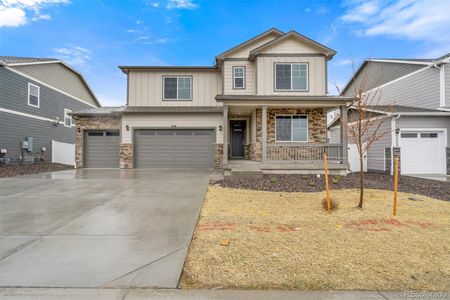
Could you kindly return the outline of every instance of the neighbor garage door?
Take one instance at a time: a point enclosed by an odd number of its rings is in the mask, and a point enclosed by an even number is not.
[[[213,168],[214,164],[214,130],[180,130],[136,130],[134,137],[134,155],[136,168]]]
[[[444,135],[442,131],[402,131],[400,135],[401,163],[401,172],[404,174],[445,174],[446,170],[445,157]]]
[[[84,166],[88,168],[119,168],[119,150],[120,138],[119,131],[88,131],[85,133],[84,146]]]

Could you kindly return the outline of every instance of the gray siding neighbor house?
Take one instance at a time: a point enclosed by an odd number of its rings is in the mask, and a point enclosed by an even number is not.
[[[392,173],[394,156],[400,156],[400,169],[403,174],[420,175],[441,175],[450,174],[450,71],[450,53],[435,59],[369,59],[363,62],[353,77],[342,91],[341,95],[351,97],[355,95],[355,89],[361,88],[366,92],[377,92],[377,105],[370,108],[370,112],[376,115],[383,114],[388,116],[382,127],[387,134],[381,139],[374,143],[367,153],[367,170],[374,171]],[[336,117],[328,126],[329,140],[339,141],[338,129],[340,125]],[[350,108],[348,114],[350,125],[354,111]],[[349,154],[350,167],[355,161],[350,152]],[[352,141],[349,139],[349,149],[352,149]],[[365,86],[361,87],[362,80],[366,82]]]
[[[75,144],[75,124],[72,119],[71,112],[100,106],[95,96],[80,73],[76,71],[61,61],[55,59],[0,56],[0,147],[10,162],[16,162],[47,161],[52,159],[52,141],[71,144]]]

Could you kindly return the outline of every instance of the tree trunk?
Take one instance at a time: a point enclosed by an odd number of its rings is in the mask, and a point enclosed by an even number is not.
[[[363,161],[363,157],[361,154],[359,159],[360,161],[360,198],[358,207],[361,208],[363,207],[364,188],[364,176]]]

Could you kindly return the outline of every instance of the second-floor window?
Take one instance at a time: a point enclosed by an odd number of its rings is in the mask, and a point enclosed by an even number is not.
[[[192,76],[163,76],[163,100],[192,100]]]
[[[33,106],[39,108],[40,104],[40,87],[31,83],[28,83],[28,105]]]
[[[236,89],[245,89],[245,67],[243,66],[234,66],[233,69],[233,88]]]
[[[305,63],[275,63],[275,91],[308,91],[308,65]]]
[[[68,109],[64,109],[64,126],[69,127],[73,126],[72,125],[72,116],[69,114],[73,112],[72,111]]]

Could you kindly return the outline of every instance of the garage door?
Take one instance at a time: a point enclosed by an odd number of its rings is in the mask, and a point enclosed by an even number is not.
[[[89,131],[85,133],[84,160],[84,166],[88,168],[119,168],[119,150],[120,138],[119,131]]]
[[[440,131],[402,131],[400,135],[401,161],[401,172],[404,174],[445,174],[445,157],[444,134]]]
[[[134,138],[134,155],[136,168],[213,168],[214,164],[214,155],[215,151],[214,146],[215,136],[213,130],[136,130]]]

